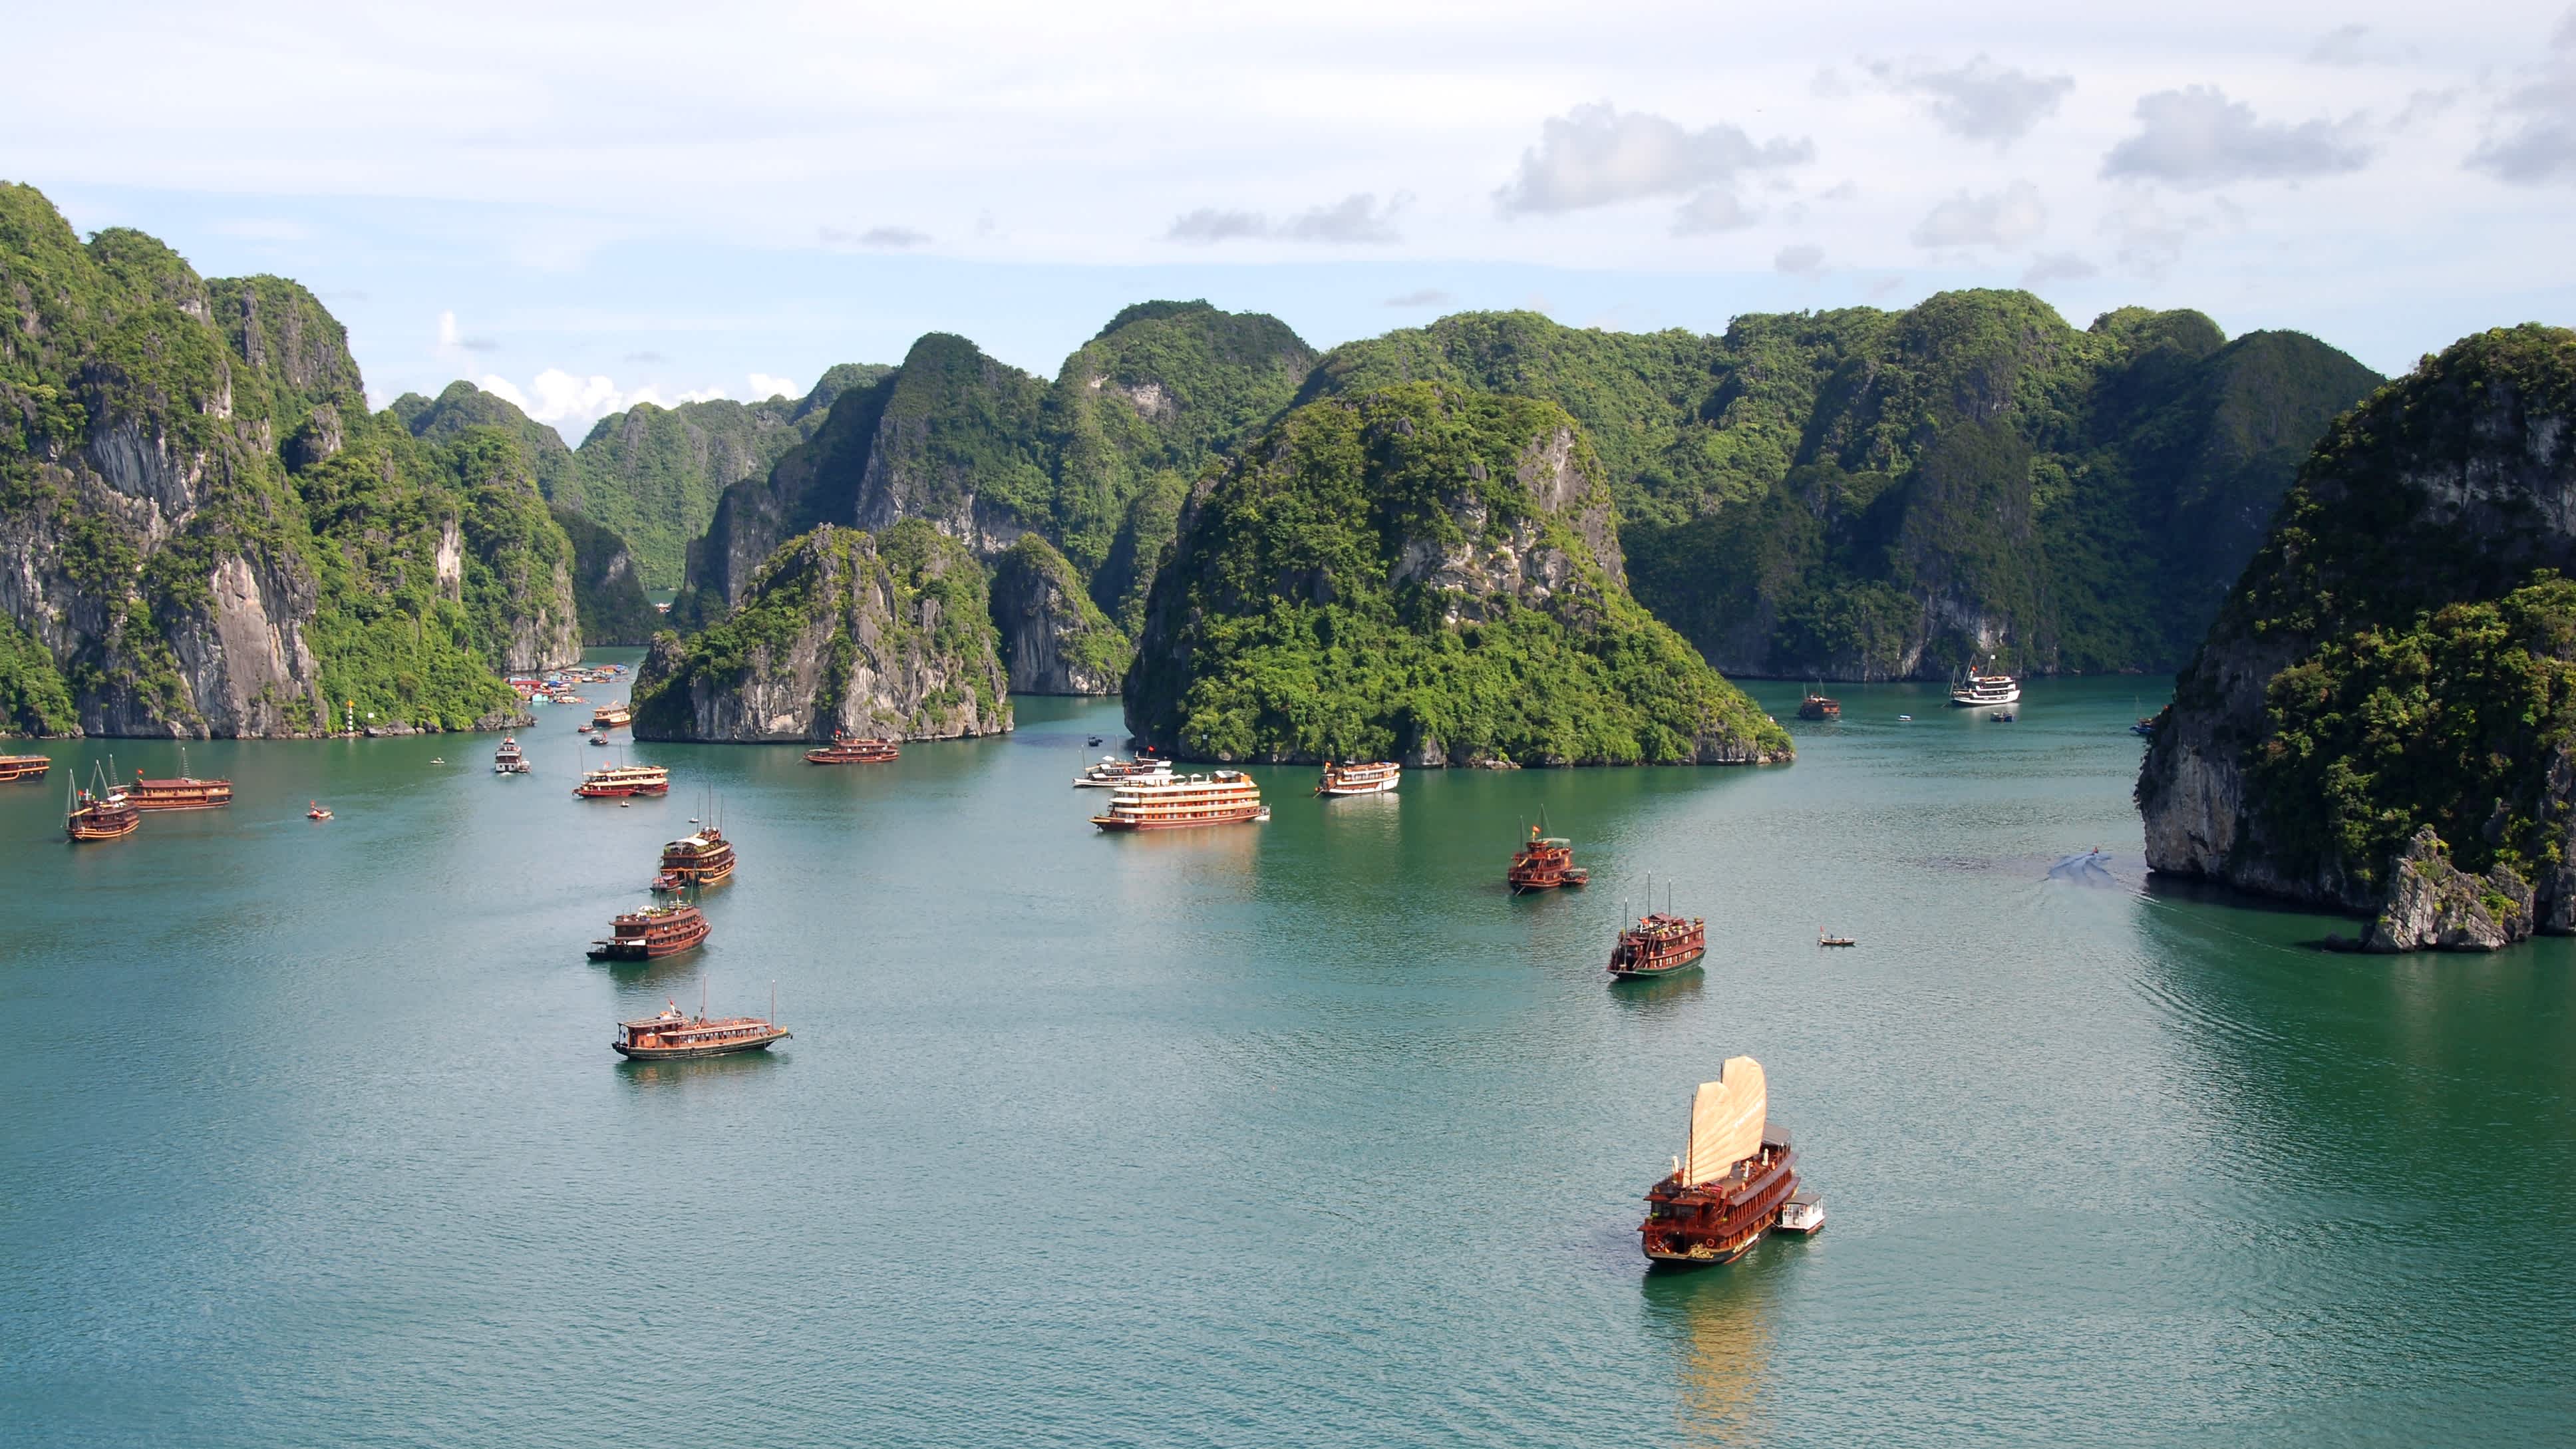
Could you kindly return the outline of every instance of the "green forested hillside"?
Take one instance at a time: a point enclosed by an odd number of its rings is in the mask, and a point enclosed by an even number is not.
[[[1961,291],[1911,308],[1739,317],[1723,336],[1581,333],[1528,313],[1472,314],[1334,350],[1305,385],[1308,397],[1415,376],[1499,389],[1558,401],[1591,431],[1614,481],[1636,595],[1731,672],[1832,677],[1934,676],[1989,650],[2022,669],[2084,671],[2175,668],[2244,564],[2305,449],[2379,379],[2343,355],[2300,334],[2257,333],[2230,343],[2199,313],[2112,312],[2079,333],[2028,293]]]
[[[394,416],[370,414],[341,327],[309,292],[281,278],[201,279],[173,250],[138,232],[110,229],[84,243],[33,188],[0,185],[0,290],[18,301],[0,320],[0,577],[0,611],[26,641],[8,648],[10,687],[52,729],[67,697],[84,730],[115,734],[290,734],[334,723],[349,700],[381,721],[458,728],[514,703],[495,670],[565,662],[576,651],[566,538],[547,516],[521,443],[505,431],[467,426],[439,444],[416,439]]]
[[[1414,382],[1323,400],[1297,409],[1244,450],[1191,511],[1171,561],[1153,585],[1144,635],[1125,687],[1129,729],[1182,758],[1271,761],[1402,757],[1417,764],[1618,764],[1787,759],[1787,735],[1629,597],[1602,555],[1614,545],[1611,498],[1599,461],[1568,414],[1544,401]]]

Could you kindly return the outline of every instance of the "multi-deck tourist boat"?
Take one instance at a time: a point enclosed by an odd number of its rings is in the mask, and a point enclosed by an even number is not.
[[[1959,707],[1985,707],[2010,705],[2018,702],[2021,692],[2017,679],[2007,674],[1982,674],[1971,664],[1965,673],[1963,682],[1955,683],[1950,696],[1951,705]]]
[[[1220,770],[1210,773],[1179,776],[1142,776],[1118,784],[1106,814],[1091,816],[1093,824],[1106,833],[1267,821],[1271,811],[1261,802],[1258,785],[1240,771]]]
[[[888,762],[897,759],[900,753],[899,741],[846,736],[836,732],[832,744],[806,752],[805,758],[808,763],[820,765]]]
[[[1560,887],[1579,887],[1588,884],[1589,869],[1574,866],[1570,839],[1542,836],[1540,826],[1532,825],[1528,840],[1521,845],[1507,870],[1507,882],[1515,894]]]
[[[183,746],[181,776],[164,779],[145,779],[140,769],[126,792],[128,799],[138,808],[145,810],[184,810],[222,807],[231,803],[233,792],[232,784],[225,779],[202,780],[187,774],[186,753]]]
[[[69,840],[78,842],[114,839],[133,833],[140,825],[140,811],[110,779],[106,772],[94,766],[92,787],[72,790],[67,798],[66,833]]]
[[[1342,797],[1395,791],[1398,787],[1401,770],[1400,764],[1391,762],[1337,763],[1325,761],[1315,794],[1326,797]]]
[[[656,959],[695,948],[710,934],[709,923],[696,906],[683,904],[656,905],[613,917],[611,938],[595,941],[587,954],[591,960],[632,961]]]
[[[718,827],[710,825],[687,837],[667,843],[661,857],[659,870],[651,889],[660,892],[671,892],[694,886],[710,885],[729,879],[736,867],[735,849]]]
[[[1819,720],[1838,719],[1841,712],[1839,701],[1809,690],[1797,710],[1797,717],[1807,720]]]
[[[50,757],[41,755],[28,755],[22,756],[0,755],[0,783],[15,781],[40,779],[48,772],[51,762]]]
[[[613,703],[596,707],[591,721],[596,729],[609,730],[630,726],[631,714],[627,706]]]
[[[1658,1265],[1683,1266],[1733,1262],[1774,1226],[1799,1186],[1787,1129],[1770,1126],[1767,1119],[1767,1089],[1761,1065],[1748,1055],[1727,1059],[1718,1080],[1701,1084],[1694,1096],[1685,1156],[1676,1158],[1672,1172],[1648,1191],[1649,1212],[1640,1229],[1645,1256]]]
[[[665,1010],[653,1018],[619,1023],[618,1036],[611,1046],[622,1055],[635,1060],[665,1060],[710,1057],[764,1049],[792,1035],[767,1019],[752,1017],[708,1018],[702,1014],[692,1018],[668,1003]]]
[[[574,793],[581,798],[615,798],[667,794],[669,789],[669,772],[665,766],[620,765],[604,769],[588,771]]]
[[[1084,773],[1072,781],[1076,788],[1105,788],[1114,789],[1131,780],[1166,780],[1172,775],[1172,764],[1166,759],[1144,755],[1131,759],[1109,756],[1087,767]]]
[[[1612,977],[1622,980],[1646,979],[1680,972],[1699,965],[1705,954],[1705,923],[1700,917],[1683,918],[1675,914],[1650,912],[1620,934],[1607,968]]]
[[[505,737],[496,751],[494,762],[494,773],[502,775],[530,773],[530,767],[523,750],[513,737]]]

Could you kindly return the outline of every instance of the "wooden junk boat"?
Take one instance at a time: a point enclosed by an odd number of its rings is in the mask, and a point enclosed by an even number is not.
[[[222,807],[231,804],[233,788],[228,779],[201,780],[187,774],[186,755],[183,747],[181,776],[164,779],[145,779],[140,768],[126,792],[128,799],[142,810],[184,810]]]
[[[530,773],[530,767],[523,750],[513,737],[505,737],[496,751],[494,762],[494,773],[501,775]]]
[[[655,892],[675,892],[691,886],[711,885],[728,879],[737,867],[734,846],[724,838],[720,828],[710,825],[687,837],[666,843],[660,861],[660,869],[651,887]]]
[[[667,795],[669,790],[669,773],[667,767],[631,765],[622,765],[599,770],[587,771],[574,793],[581,798],[612,798]]]
[[[1620,980],[1647,979],[1677,973],[1700,964],[1705,954],[1706,928],[1702,918],[1650,912],[1639,918],[1634,926],[1622,931],[1608,963],[1608,973]]]
[[[587,954],[591,960],[634,961],[657,959],[698,947],[710,933],[709,923],[695,905],[676,904],[652,906],[640,911],[620,914],[613,918],[611,938],[595,941]]]
[[[1541,826],[1532,825],[1528,839],[1516,853],[1507,871],[1507,882],[1515,894],[1564,886],[1579,887],[1588,884],[1589,869],[1574,866],[1570,841],[1563,838],[1541,836]]]
[[[625,704],[607,704],[596,707],[591,721],[595,728],[603,731],[626,727],[631,724],[631,712]]]
[[[1138,777],[1118,785],[1106,813],[1091,817],[1093,824],[1106,833],[1268,821],[1271,812],[1261,801],[1258,785],[1240,771],[1220,770],[1207,774]]]
[[[1841,712],[1839,701],[1809,690],[1797,710],[1797,717],[1806,720],[1819,720],[1838,719]]]
[[[15,781],[42,779],[49,770],[52,759],[43,755],[0,755],[0,783]]]
[[[1133,780],[1168,780],[1173,772],[1170,760],[1143,753],[1131,759],[1108,756],[1090,765],[1071,783],[1077,788],[1103,788],[1114,789]]]
[[[1701,1084],[1694,1097],[1686,1155],[1675,1159],[1672,1173],[1647,1192],[1649,1212],[1640,1229],[1644,1253],[1654,1264],[1681,1267],[1733,1262],[1776,1225],[1799,1186],[1788,1131],[1768,1124],[1766,1083],[1761,1065],[1748,1055],[1727,1059],[1718,1080]]]
[[[898,741],[847,736],[836,732],[831,744],[806,752],[805,758],[808,763],[820,765],[891,762],[899,757],[900,750]]]
[[[1341,763],[1325,761],[1315,794],[1330,798],[1396,791],[1400,779],[1401,765],[1393,762]]]
[[[792,1035],[769,1020],[755,1017],[709,1018],[702,1014],[692,1018],[668,1003],[665,1010],[653,1018],[619,1023],[619,1034],[611,1046],[623,1056],[637,1060],[668,1060],[717,1056],[764,1049]]]
[[[75,842],[115,839],[133,833],[140,825],[140,810],[128,798],[123,790],[111,783],[105,772],[94,766],[92,788],[75,789],[67,798],[66,833],[69,840]]]

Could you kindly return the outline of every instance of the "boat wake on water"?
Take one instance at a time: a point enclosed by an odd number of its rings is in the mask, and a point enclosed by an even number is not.
[[[2087,851],[2063,857],[2048,869],[2046,878],[2095,887],[2118,887],[2121,883],[2109,871],[2110,854],[2096,847]]]

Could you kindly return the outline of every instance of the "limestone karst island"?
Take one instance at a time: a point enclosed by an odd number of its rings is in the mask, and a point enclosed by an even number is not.
[[[0,113],[0,859],[11,881],[0,1003],[21,1044],[0,1058],[0,1442],[15,1445],[1212,1445],[2505,1445],[2569,1438],[2576,1108],[2576,13],[2565,0],[2465,13],[2193,5],[1707,14],[1673,6],[1132,10],[1040,6],[460,9],[409,17],[140,5],[13,15]]]

